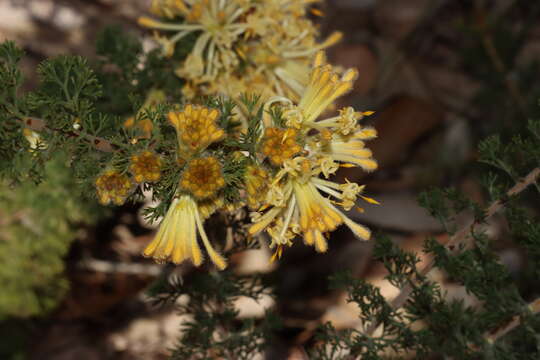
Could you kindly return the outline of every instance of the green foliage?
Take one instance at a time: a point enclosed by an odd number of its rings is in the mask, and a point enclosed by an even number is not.
[[[149,89],[158,89],[165,92],[173,102],[179,102],[182,97],[181,90],[185,82],[174,74],[174,64],[180,62],[186,55],[188,51],[192,47],[193,37],[189,37],[179,43],[173,59],[162,57],[158,48],[142,56],[142,45],[139,39],[124,32],[117,26],[106,27],[99,35],[96,46],[100,61],[96,65],[98,78],[103,87],[103,96],[98,103],[98,109],[105,113],[127,116],[140,109]]]
[[[0,321],[9,316],[26,317],[44,314],[54,308],[67,290],[68,285],[64,273],[64,258],[75,235],[76,224],[94,222],[96,208],[89,205],[83,206],[80,198],[74,190],[75,184],[65,160],[60,158],[47,164],[45,168],[45,176],[47,180],[38,185],[26,182],[15,188],[11,187],[4,182],[0,193],[0,216],[2,220],[2,232],[0,236],[0,262],[4,265],[0,266],[0,282],[4,285],[0,296]]]
[[[529,192],[527,197],[507,197],[506,192],[511,184],[509,178],[519,181],[533,165],[538,165],[537,149],[540,145],[538,137],[527,134],[503,146],[497,137],[490,137],[480,145],[481,160],[503,171],[506,176],[498,176],[492,173],[484,183],[489,194],[507,207],[506,216],[514,240],[526,253],[530,261],[529,281],[515,282],[505,265],[501,263],[494,244],[477,226],[486,222],[486,214],[481,206],[454,189],[435,189],[420,194],[419,202],[443,224],[448,235],[459,236],[457,216],[468,212],[473,222],[462,241],[448,248],[431,236],[425,240],[424,256],[432,257],[433,265],[447,275],[450,280],[462,286],[480,305],[467,305],[461,300],[447,300],[439,283],[432,281],[423,270],[429,265],[419,266],[418,254],[407,252],[382,235],[375,240],[374,257],[383,264],[387,271],[386,279],[406,295],[400,311],[386,300],[373,285],[347,274],[339,274],[333,280],[334,287],[345,289],[349,295],[348,301],[356,303],[361,311],[360,320],[364,329],[379,329],[376,335],[358,330],[337,331],[329,323],[321,327],[317,338],[323,343],[314,349],[315,359],[339,359],[346,353],[362,359],[383,359],[392,354],[400,356],[413,351],[418,358],[427,358],[434,355],[462,359],[534,359],[538,357],[540,323],[538,315],[531,313],[527,303],[540,295],[537,290],[531,291],[529,284],[537,282],[540,245],[537,208],[531,204],[538,205],[538,191]],[[516,317],[521,319],[521,326],[495,341],[488,341],[490,337]],[[534,135],[538,122],[529,122],[529,128]]]
[[[24,54],[22,50],[16,47],[14,42],[8,41],[0,45],[0,82],[3,86],[0,90],[0,98],[15,101],[18,87],[20,86],[23,80],[22,73],[17,67],[18,64]]]
[[[3,86],[0,86],[0,178],[4,176],[13,181],[19,178],[23,174],[31,172],[32,163],[26,153],[23,149],[25,148],[23,135],[16,124],[10,121],[16,114],[18,101],[17,92],[23,80],[22,74],[17,66],[23,54],[22,50],[16,47],[13,42],[0,43],[0,82]]]
[[[335,289],[341,289],[346,291],[348,295],[347,301],[357,303],[362,311],[360,319],[364,324],[383,323],[385,331],[381,336],[371,337],[355,329],[336,331],[330,323],[323,324],[315,338],[321,342],[321,346],[315,348],[313,355],[318,359],[338,359],[342,357],[344,349],[350,351],[364,359],[379,359],[378,353],[386,349],[391,349],[397,352],[403,348],[407,348],[414,339],[412,331],[403,325],[403,317],[392,309],[380,292],[379,288],[362,280],[354,278],[350,273],[345,272],[337,274],[331,278],[330,286]],[[386,241],[388,238],[382,241],[389,245]]]
[[[510,206],[507,211],[509,224],[512,234],[518,245],[520,245],[527,254],[530,263],[530,267],[533,272],[533,276],[537,279],[540,279],[540,247],[537,246],[540,244],[540,223],[530,214],[530,210],[521,206]]]
[[[83,118],[87,117],[93,108],[93,102],[101,96],[101,88],[93,71],[88,65],[86,60],[79,56],[59,56],[59,57],[47,60],[38,66],[38,74],[41,81],[39,89],[31,99],[31,106],[33,110],[41,111],[43,117],[49,120],[48,125],[54,128],[70,128],[72,124],[72,117],[78,117]],[[58,113],[65,114],[64,116],[58,116]]]
[[[242,106],[246,109],[247,119],[247,130],[245,133],[241,134],[238,140],[234,139],[228,139],[227,145],[238,148],[240,150],[247,151],[252,159],[255,159],[256,147],[262,134],[262,120],[264,108],[260,103],[260,96],[249,94],[242,94],[240,101]]]
[[[427,210],[429,211],[430,215],[437,219],[444,227],[448,233],[453,234],[456,230],[455,215],[467,210],[472,211],[475,219],[480,222],[484,217],[483,208],[454,188],[441,189],[439,188],[434,188],[427,191],[421,192],[418,197],[418,203]]]
[[[475,9],[472,15],[461,20],[461,26],[463,41],[459,43],[458,55],[467,74],[481,85],[470,107],[485,109],[478,118],[487,121],[476,121],[472,123],[480,140],[497,132],[502,136],[503,143],[509,141],[515,133],[525,133],[526,123],[523,118],[539,118],[540,109],[537,105],[540,97],[540,85],[537,80],[540,74],[540,62],[534,57],[527,61],[520,58],[528,45],[540,12],[540,4],[536,2],[525,2],[515,1],[496,17],[491,13],[487,1],[470,7]]]
[[[133,77],[137,70],[137,65],[140,60],[140,57],[142,53],[142,46],[137,38],[125,34],[119,26],[109,26],[101,31],[96,42],[96,54],[106,59],[106,63],[116,65],[122,72],[122,74],[127,74],[124,80],[128,80]]]
[[[103,60],[99,63],[97,72],[91,69],[84,58],[73,56],[63,56],[45,61],[39,68],[40,82],[37,90],[20,97],[9,97],[0,102],[0,115],[7,118],[1,123],[3,140],[0,150],[4,154],[0,175],[15,182],[28,178],[37,183],[42,180],[44,172],[43,166],[60,151],[67,152],[74,177],[81,193],[94,194],[94,182],[98,173],[107,168],[113,168],[122,173],[127,173],[131,156],[149,148],[166,155],[173,155],[177,145],[176,134],[164,115],[174,107],[166,103],[166,97],[161,103],[149,104],[143,108],[141,100],[150,95],[149,91],[150,71],[157,71],[169,79],[177,79],[172,68],[165,70],[158,67],[168,63],[160,56],[162,63],[139,67],[141,48],[138,41],[113,29],[106,29],[98,41],[98,51]],[[152,220],[163,215],[174,194],[181,170],[173,156],[166,156],[162,180],[153,191],[154,198],[163,202],[161,206],[148,210],[147,214]],[[246,163],[224,155],[223,148],[216,146],[208,150],[225,162],[226,200],[233,203],[238,200],[238,188]],[[239,125],[233,118],[235,105],[232,101],[217,98],[205,100],[206,105],[220,110],[219,124],[229,133]],[[38,134],[42,146],[30,153],[26,150],[30,147],[22,137],[29,115],[48,125]],[[22,53],[11,43],[5,43],[2,48],[4,77],[20,73],[15,69]],[[127,117],[134,113],[134,122],[149,120],[152,125],[152,139],[141,137],[140,129],[135,126],[127,128],[123,125]],[[178,80],[167,86],[152,78],[152,87],[170,96],[178,103],[181,84]],[[135,200],[142,195],[140,187],[134,194]],[[156,54],[146,56],[146,61],[154,61]],[[119,71],[105,71],[109,66],[116,66]],[[120,100],[117,96],[126,97]]]
[[[181,341],[173,352],[171,359],[208,359],[212,358],[235,359],[252,359],[254,354],[263,352],[271,335],[280,325],[276,317],[271,313],[267,313],[263,319],[238,318],[239,311],[234,305],[235,301],[241,297],[245,297],[258,301],[264,295],[269,293],[270,289],[260,276],[239,276],[229,271],[225,271],[217,273],[209,273],[199,272],[191,274],[189,278],[176,280],[165,284],[157,284],[157,288],[150,290],[157,304],[176,303],[180,314],[189,314],[193,318],[184,321],[181,325],[183,336]]]

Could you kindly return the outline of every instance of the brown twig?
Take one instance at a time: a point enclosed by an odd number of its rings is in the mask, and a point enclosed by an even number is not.
[[[39,132],[45,130],[56,132],[68,137],[82,138],[90,144],[95,148],[100,151],[107,152],[113,152],[117,151],[120,147],[116,145],[105,139],[84,133],[76,130],[66,131],[62,129],[55,129],[47,126],[44,120],[39,118],[32,117],[28,117],[22,120],[18,118],[18,120],[30,129]]]
[[[481,223],[476,220],[471,220],[468,224],[455,233],[445,245],[446,249],[453,253],[459,249],[459,245],[465,242],[470,237],[476,226],[477,226]],[[513,186],[506,194],[509,197],[519,194],[530,185],[535,183],[540,176],[540,168],[535,168],[524,178]],[[400,289],[398,296],[390,303],[391,308],[395,311],[401,308],[406,302],[413,290],[413,284],[409,284]],[[497,200],[490,205],[486,210],[484,220],[486,220],[492,216],[497,212],[504,207],[504,200]],[[427,276],[433,268],[435,264],[433,255],[423,268],[417,272],[423,277]],[[379,326],[381,322],[372,322],[365,332],[366,335],[371,336]]]
[[[522,323],[522,318],[520,315],[516,315],[505,325],[493,331],[485,333],[484,337],[488,343],[492,344],[499,339],[517,327]],[[534,315],[540,313],[540,298],[539,298],[529,303],[527,307],[527,311]]]

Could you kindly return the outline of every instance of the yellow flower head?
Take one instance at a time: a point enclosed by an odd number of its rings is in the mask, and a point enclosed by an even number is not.
[[[376,137],[377,133],[375,129],[371,127],[365,127],[358,124],[358,121],[364,117],[372,114],[372,112],[355,112],[351,107],[340,110],[338,116],[318,121],[311,125],[320,132],[318,140],[312,141],[308,141],[308,148],[323,158],[348,164],[353,164],[362,168],[366,171],[372,171],[376,169],[378,165],[370,149],[366,148],[365,141],[370,140]]]
[[[343,184],[327,180],[340,167],[360,167],[367,171],[373,171],[377,166],[370,150],[365,147],[365,141],[376,137],[376,129],[361,126],[358,122],[365,116],[371,115],[373,112],[356,112],[350,107],[340,110],[337,116],[319,120],[320,115],[329,108],[336,99],[350,90],[357,74],[355,70],[348,70],[341,76],[331,66],[326,64],[323,53],[319,53],[315,58],[309,84],[303,93],[297,106],[293,100],[277,96],[264,103],[267,109],[277,103],[285,103],[283,115],[288,129],[267,128],[265,135],[262,139],[261,152],[269,157],[272,164],[281,167],[270,183],[264,203],[252,217],[253,224],[248,230],[252,236],[266,230],[272,240],[271,246],[277,246],[276,257],[280,255],[284,246],[289,246],[293,237],[298,234],[303,237],[306,244],[313,245],[318,252],[324,252],[328,247],[325,234],[345,223],[358,238],[368,240],[371,232],[365,227],[352,221],[338,206],[348,211],[355,207],[358,198],[376,204],[375,200],[361,195],[365,187],[347,181]],[[289,137],[295,140],[289,144],[284,143]],[[265,124],[270,122],[267,116]]]
[[[275,97],[265,103],[267,108],[277,102],[286,103],[283,113],[286,123],[290,128],[297,129],[300,136],[305,136],[306,152],[317,158],[321,173],[326,177],[336,171],[338,166],[353,164],[362,168],[367,171],[374,171],[377,167],[377,163],[373,158],[372,152],[365,147],[365,141],[376,137],[376,130],[370,127],[363,127],[358,122],[365,117],[374,113],[370,111],[357,112],[351,107],[347,107],[340,110],[337,116],[319,120],[319,116],[325,111],[329,109],[336,99],[349,91],[357,74],[356,70],[350,69],[341,76],[329,65],[325,61],[324,54],[320,51],[316,56],[310,78],[310,82],[297,106],[291,99],[280,97]]]
[[[318,253],[327,251],[326,233],[333,231],[342,224],[346,224],[357,237],[366,240],[370,238],[370,231],[365,227],[353,221],[334,205],[338,205],[349,211],[355,204],[357,196],[371,203],[377,203],[375,200],[362,196],[363,186],[348,182],[341,184],[319,178],[317,175],[322,172],[320,165],[303,157],[297,157],[285,162],[282,169],[276,175],[271,184],[267,199],[267,206],[260,212],[252,215],[253,224],[248,231],[254,236],[264,230],[272,237],[272,245],[290,245],[291,234],[297,234],[303,236],[305,243],[309,245],[314,245]],[[328,194],[331,198],[324,197],[322,193]]]
[[[270,127],[265,130],[264,137],[261,144],[261,152],[268,157],[273,165],[279,166],[294,155],[302,150],[296,139],[298,133],[296,129],[289,128],[287,129],[282,129],[275,127]]]
[[[215,157],[207,157],[191,160],[184,171],[184,172],[180,181],[180,185],[182,189],[187,191],[194,195],[197,199],[202,199],[210,197],[216,194],[218,190],[225,186],[225,181],[223,177],[221,165]]]
[[[127,176],[121,174],[115,170],[110,169],[101,174],[96,180],[95,183],[99,202],[104,205],[106,205],[112,202],[117,205],[122,205],[130,192],[132,188],[132,183]]]
[[[159,180],[161,176],[161,171],[162,161],[158,155],[151,151],[146,150],[139,154],[131,156],[130,170],[133,175],[135,180],[137,183],[148,182],[154,182]]]
[[[338,112],[340,115],[310,123],[311,128],[317,129],[326,140],[330,140],[332,137],[327,135],[334,133],[348,139],[355,137],[358,131],[362,131],[364,139],[371,139],[376,137],[376,129],[363,127],[359,125],[359,121],[365,117],[373,114],[373,111],[356,112],[352,107],[341,108]],[[370,135],[366,136],[369,131]],[[303,120],[301,117],[300,122]]]
[[[355,69],[348,69],[341,77],[332,66],[326,63],[324,54],[321,50],[315,57],[310,77],[309,83],[299,102],[298,106],[293,106],[284,113],[288,126],[294,127],[299,129],[303,127],[307,129],[313,126],[319,116],[338,98],[342,96],[351,90],[358,73]]]
[[[317,251],[324,252],[327,250],[327,243],[323,234],[334,230],[343,223],[340,213],[334,208],[324,201],[324,199],[316,189],[312,182],[303,183],[299,182],[293,182],[293,185],[295,197],[298,202],[298,207],[300,211],[300,226],[304,235],[304,241],[309,245],[315,245]]]
[[[248,207],[254,210],[259,208],[266,197],[267,192],[269,187],[270,178],[268,172],[261,167],[256,165],[249,165],[246,169],[245,180],[247,196],[247,203]]]
[[[208,255],[213,263],[222,271],[226,266],[226,261],[212,246],[203,227],[203,222],[205,217],[201,208],[195,200],[189,195],[184,195],[174,199],[154,239],[143,252],[144,256],[151,257],[160,262],[170,261],[176,264],[180,264],[183,260],[191,260],[195,266],[200,266],[203,261],[203,255],[199,244],[197,240],[197,235],[200,235]]]
[[[185,156],[192,155],[205,149],[211,144],[222,139],[225,135],[225,131],[216,125],[216,120],[219,116],[219,110],[190,105],[186,105],[183,111],[179,112],[169,112],[168,119],[175,128],[177,133],[181,154]]]
[[[370,138],[376,136],[375,130],[370,128],[356,130],[350,137],[344,137],[335,133],[329,141],[322,141],[319,150],[319,154],[330,159],[348,164],[353,164],[360,167],[366,171],[370,172],[376,169],[378,165],[375,159],[373,159],[373,154],[371,150],[365,147],[365,140]]]
[[[317,32],[312,23],[306,20],[294,20],[293,24],[298,25],[299,30],[290,29],[290,23],[284,29],[284,24],[277,25],[272,35],[252,41],[248,44],[246,58],[257,70],[257,72],[263,74],[272,95],[285,96],[295,101],[299,100],[309,81],[310,64],[314,55],[319,51],[335,44],[341,39],[342,34],[338,32],[333,33],[323,43],[317,43]]]
[[[160,40],[167,55],[172,55],[171,50],[176,42],[191,33],[197,31],[201,32],[185,62],[178,70],[178,74],[183,77],[198,82],[212,81],[220,70],[236,66],[239,62],[237,54],[232,50],[233,44],[248,27],[245,23],[240,22],[241,17],[251,8],[247,2],[235,0],[180,0],[170,1],[162,0],[153,2],[151,10],[155,15],[167,17],[171,19],[177,16],[183,17],[186,22],[174,23],[161,22],[147,17],[139,17],[139,24],[143,26],[158,30],[174,32],[176,33],[166,41]]]

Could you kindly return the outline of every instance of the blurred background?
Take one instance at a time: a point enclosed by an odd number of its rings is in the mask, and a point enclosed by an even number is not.
[[[373,230],[384,232],[406,249],[420,252],[426,235],[445,239],[445,229],[417,204],[418,193],[433,186],[454,186],[482,205],[489,203],[476,177],[482,166],[475,162],[477,142],[492,134],[500,134],[503,142],[524,131],[528,118],[540,118],[540,2],[528,0],[329,0],[317,5],[326,15],[314,18],[324,35],[340,29],[345,35],[342,42],[328,50],[331,63],[360,69],[355,88],[340,104],[377,112],[370,119],[380,136],[369,144],[381,167],[373,174],[345,172],[339,175],[367,185],[367,193],[383,205],[366,207],[365,213],[354,216]],[[186,319],[171,307],[153,307],[145,290],[164,272],[181,274],[194,270],[186,266],[170,268],[140,257],[140,252],[152,238],[155,229],[140,217],[141,204],[107,208],[81,201],[71,190],[69,171],[51,163],[49,173],[66,186],[28,185],[13,191],[4,183],[0,189],[0,359],[150,359],[165,359],[180,336],[180,323]],[[271,359],[305,359],[303,348],[320,322],[330,321],[338,328],[357,327],[357,308],[347,303],[345,293],[328,290],[326,277],[344,268],[380,287],[382,293],[390,299],[398,292],[384,280],[384,268],[370,259],[371,244],[358,241],[344,228],[333,233],[328,253],[320,255],[300,243],[288,251],[279,263],[270,265],[268,249],[246,251],[233,259],[237,273],[272,272],[277,285],[277,300],[268,298],[258,304],[238,299],[240,316],[262,316],[265,308],[275,307],[285,323],[267,357]],[[151,0],[0,0],[0,41],[13,40],[27,52],[21,64],[26,75],[25,88],[32,89],[36,83],[36,68],[41,60],[60,54],[78,54],[94,59],[96,34],[111,23],[143,39],[146,47],[153,47],[150,34],[137,26],[136,18],[146,13]],[[503,262],[524,288],[539,281],[522,277],[527,266],[522,251],[509,242],[507,225],[495,216],[485,227]],[[462,298],[468,305],[476,302],[461,287],[433,271],[450,298]],[[35,207],[46,198],[47,208]]]

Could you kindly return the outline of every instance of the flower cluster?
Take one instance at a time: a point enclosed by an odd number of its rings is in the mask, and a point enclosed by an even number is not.
[[[188,104],[182,112],[171,112],[168,117],[172,125],[176,128],[181,155],[188,158],[190,154],[203,150],[211,144],[223,138],[225,132],[217,126],[215,122],[219,114],[218,110],[194,106]]]
[[[190,34],[198,34],[194,47],[183,63],[178,64],[176,73],[188,81],[183,92],[188,98],[200,95],[224,94],[236,99],[240,94],[248,91],[260,94],[264,100],[274,95],[285,96],[297,101],[307,85],[310,61],[315,53],[336,43],[341,37],[341,33],[335,32],[321,43],[316,42],[319,34],[315,25],[307,19],[306,15],[310,6],[319,0],[267,0],[263,1],[247,0],[154,0],[151,7],[151,13],[162,20],[146,17],[139,18],[139,25],[155,30],[155,39],[161,44],[166,55],[173,56],[176,44],[183,38]],[[320,15],[320,10],[311,8],[312,13]]]
[[[131,158],[130,170],[134,178],[137,183],[148,182],[155,182],[159,180],[161,176],[161,172],[162,162],[159,156],[153,152],[146,150],[139,154],[133,155]]]
[[[218,253],[213,248],[203,227],[203,222],[209,214],[205,214],[201,211],[201,207],[194,198],[188,195],[182,195],[174,199],[161,225],[155,238],[144,251],[143,255],[154,258],[159,262],[170,261],[176,264],[180,264],[184,260],[188,259],[192,261],[194,265],[198,266],[202,264],[203,256],[201,249],[197,241],[197,233],[201,237],[206,250],[213,263],[220,269],[226,268],[226,260]]]
[[[269,187],[269,174],[263,167],[252,165],[246,166],[245,178],[246,194],[247,192],[246,199],[247,205],[250,209],[255,210],[259,209],[266,197],[267,192]]]
[[[267,127],[264,136],[261,146],[261,151],[270,161],[274,165],[282,165],[286,160],[290,159],[294,155],[302,150],[296,139],[298,135],[298,131],[292,128],[282,129],[275,127]]]
[[[357,207],[357,200],[362,199],[371,203],[377,202],[363,195],[364,187],[352,182],[336,183],[329,178],[341,167],[359,167],[367,171],[376,170],[377,164],[370,150],[365,147],[365,141],[376,137],[374,128],[361,126],[358,121],[372,112],[357,112],[349,107],[339,110],[335,116],[322,118],[322,114],[331,108],[336,99],[351,89],[356,75],[356,70],[349,70],[340,75],[326,60],[322,51],[315,56],[307,87],[298,102],[281,96],[270,99],[264,105],[266,112],[258,118],[257,122],[230,134],[219,126],[222,114],[216,109],[200,105],[185,105],[181,111],[168,112],[169,124],[175,128],[177,143],[176,162],[181,170],[174,197],[154,240],[143,253],[158,260],[179,263],[189,258],[195,265],[201,264],[204,256],[198,239],[200,238],[208,256],[219,269],[226,267],[226,259],[212,246],[202,224],[215,210],[234,211],[238,203],[227,203],[223,192],[231,186],[239,186],[227,181],[224,169],[232,159],[243,166],[239,191],[243,196],[240,200],[252,210],[249,233],[254,236],[266,231],[270,238],[270,247],[275,248],[275,257],[281,256],[284,248],[291,245],[294,238],[303,238],[306,244],[314,246],[319,253],[328,249],[326,234],[343,224],[347,225],[357,237],[366,240],[370,237],[370,230],[348,218],[345,212]],[[234,149],[234,142],[243,133],[254,133],[249,127],[261,128],[251,151],[240,152]],[[227,148],[228,141],[233,144],[231,148]]]
[[[224,95],[239,107],[239,113],[211,98],[204,104],[175,105],[166,113],[167,125],[155,120],[152,126],[134,133],[133,147],[149,146],[156,151],[133,151],[128,168],[136,183],[145,182],[169,208],[158,215],[164,216],[155,238],[144,251],[144,255],[161,262],[180,263],[187,259],[197,266],[202,264],[205,253],[220,270],[227,266],[226,258],[214,247],[204,229],[204,221],[217,211],[232,212],[245,205],[251,212],[250,237],[266,233],[275,252],[273,258],[279,258],[287,247],[300,238],[319,252],[328,250],[327,234],[344,224],[359,238],[367,241],[371,231],[349,218],[346,211],[362,210],[356,203],[361,200],[377,204],[375,200],[363,195],[364,186],[349,181],[335,182],[332,177],[340,167],[356,167],[372,172],[378,166],[365,142],[376,137],[375,129],[360,125],[360,121],[373,112],[358,112],[350,107],[339,109],[334,116],[325,116],[334,109],[336,99],[350,91],[357,76],[357,70],[341,71],[327,63],[323,50],[338,41],[341,35],[337,32],[321,43],[317,43],[318,30],[305,16],[313,0],[154,0],[150,11],[162,20],[145,17],[138,19],[141,25],[153,29],[167,56],[172,56],[179,40],[189,35],[196,39],[193,49],[175,71],[187,84],[183,91],[189,101],[196,95]],[[100,199],[120,203],[132,189],[131,180],[125,175],[105,173],[96,182]],[[163,96],[158,90],[152,90],[144,106],[151,110]],[[126,128],[141,126],[140,121],[147,120],[145,113],[136,115],[140,122],[124,124]],[[241,93],[257,94],[251,100]]]
[[[226,184],[222,175],[221,165],[215,157],[207,157],[195,159],[189,162],[184,171],[180,184],[183,189],[193,194],[197,198],[202,199],[207,198],[213,195]]]
[[[112,203],[119,205],[123,204],[131,191],[133,185],[129,178],[115,170],[109,169],[99,175],[95,181],[95,185],[97,190],[98,199],[101,204],[106,205]]]
[[[365,141],[376,137],[376,132],[373,128],[360,126],[357,121],[370,113],[359,113],[350,108],[340,110],[337,116],[321,119],[321,115],[331,106],[336,99],[350,90],[357,75],[356,71],[351,69],[340,75],[336,71],[331,65],[326,64],[324,54],[321,52],[316,55],[308,84],[304,93],[298,102],[282,97],[268,101],[267,106],[280,106],[285,121],[282,128],[268,127],[261,141],[262,155],[268,156],[270,168],[276,174],[271,181],[264,204],[258,211],[252,214],[253,224],[249,230],[252,236],[265,231],[271,236],[271,247],[277,247],[276,255],[280,256],[283,246],[290,246],[293,239],[298,236],[303,237],[306,244],[315,246],[316,251],[323,252],[328,248],[325,234],[334,230],[342,224],[347,225],[355,235],[366,241],[370,236],[369,230],[363,226],[352,221],[338,206],[347,211],[353,208],[358,198],[374,203],[377,201],[362,195],[364,187],[352,182],[338,183],[328,180],[341,166],[350,167],[357,166],[367,171],[375,170],[377,166],[370,150],[365,147]],[[271,149],[266,146],[272,144]]]
[[[146,150],[131,156],[128,167],[132,177],[131,179],[128,175],[113,169],[107,169],[95,179],[95,183],[98,199],[101,204],[106,205],[113,203],[117,205],[122,205],[130,194],[134,188],[135,183],[151,183],[159,181],[161,177],[162,161],[161,157],[154,152]]]
[[[186,105],[182,111],[171,111],[168,115],[169,122],[176,129],[178,144],[178,163],[183,165],[182,175],[175,196],[155,238],[144,251],[145,256],[152,257],[158,261],[170,261],[177,264],[189,258],[197,266],[202,263],[203,255],[197,238],[199,234],[208,255],[213,263],[220,269],[224,269],[227,261],[213,248],[203,227],[203,221],[224,204],[223,197],[219,191],[226,185],[220,160],[206,151],[208,147],[224,138],[224,130],[218,127],[216,121],[220,115],[218,110],[200,106]]]

